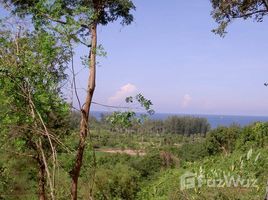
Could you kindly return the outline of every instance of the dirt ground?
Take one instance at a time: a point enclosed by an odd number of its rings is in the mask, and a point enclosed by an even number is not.
[[[110,153],[114,153],[127,154],[133,156],[137,156],[137,155],[141,156],[145,156],[147,154],[143,151],[139,150],[127,149],[123,150],[119,149],[98,149],[95,151]]]

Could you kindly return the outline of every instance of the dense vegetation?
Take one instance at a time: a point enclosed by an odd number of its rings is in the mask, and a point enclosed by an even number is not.
[[[200,118],[174,116],[164,120],[150,120],[144,115],[138,115],[129,108],[122,112],[114,112],[98,120],[90,116],[90,109],[95,89],[97,56],[106,55],[97,39],[97,28],[121,19],[121,24],[130,25],[134,18],[132,12],[136,8],[131,0],[57,0],[53,1],[41,0],[4,0],[0,3],[9,10],[15,25],[1,19],[0,42],[0,193],[0,199],[6,200],[21,199],[63,199],[94,199],[98,200],[119,199],[133,200],[162,199],[261,199],[268,199],[268,191],[266,192],[268,172],[268,123],[257,122],[246,127],[233,126],[229,127],[221,127],[211,130],[206,119]],[[220,0],[211,0],[213,8],[212,16],[220,26],[213,31],[224,36],[227,25],[237,18],[254,18],[261,22],[268,10],[268,0],[245,1],[239,0],[228,1]],[[87,50],[86,55],[82,55],[81,61],[88,71],[88,80],[84,103],[80,101],[76,85],[74,56],[77,45],[83,45]],[[147,115],[153,114],[152,102],[140,93],[134,97],[126,97],[127,104],[137,101]],[[68,79],[72,79],[71,87],[77,98],[78,105],[76,109],[64,100],[62,87],[67,83]],[[190,173],[199,182],[185,189],[184,175]],[[31,19],[30,27],[25,27],[21,20]],[[70,68],[72,78],[67,76],[67,68]],[[221,182],[227,177],[232,182]]]
[[[87,147],[85,155],[85,164],[82,169],[81,184],[77,197],[82,199],[92,196],[96,199],[262,199],[265,193],[268,162],[267,146],[268,138],[268,123],[256,123],[242,128],[238,126],[219,127],[210,131],[205,135],[201,135],[197,132],[188,136],[166,132],[161,134],[149,132],[113,132],[112,125],[107,122],[103,123],[95,119],[92,125],[91,142]],[[17,155],[12,159],[13,153],[1,149],[1,154],[6,156],[1,157],[1,178],[0,193],[2,199],[35,199],[37,188],[35,174],[37,169],[31,161],[25,156]],[[217,188],[202,186],[187,190],[180,190],[180,177],[186,172],[200,173],[200,169],[207,176],[216,178],[224,173],[230,173],[235,176],[239,176],[257,180],[257,187],[225,187]],[[55,196],[59,199],[68,199],[68,174],[71,168],[74,157],[73,152],[76,146],[73,142],[76,130],[70,126],[71,133],[62,140],[70,152],[62,150],[58,152],[58,161],[56,177],[60,177],[57,181]],[[74,124],[78,121],[70,118],[70,124]],[[186,119],[177,117],[178,121]]]
[[[147,116],[144,121],[142,114],[136,116],[136,114],[129,119],[128,124],[124,121],[123,123],[115,122],[115,120],[111,120],[116,116],[116,113],[122,114],[119,112],[112,113],[103,113],[98,121],[93,115],[91,118],[91,122],[89,125],[94,128],[105,130],[113,132],[122,132],[137,133],[141,134],[145,133],[156,134],[175,134],[187,136],[193,135],[198,133],[203,136],[210,130],[210,126],[206,118],[195,117],[187,116],[171,116],[164,120],[155,120],[151,119]],[[74,129],[78,125],[79,121],[79,113],[75,111],[71,112],[72,118],[71,125]]]

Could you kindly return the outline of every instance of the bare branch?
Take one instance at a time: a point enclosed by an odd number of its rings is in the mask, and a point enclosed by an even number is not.
[[[39,142],[40,143],[36,144],[40,151],[42,156],[42,159],[44,163],[48,179],[50,187],[50,189],[51,191],[50,190],[52,200],[54,200],[55,199],[54,194],[54,185],[51,179],[51,177],[48,166],[45,155],[43,150],[42,143],[41,139],[39,137]]]
[[[80,111],[82,109],[81,104],[77,90],[76,79],[76,77],[74,69],[74,61],[73,56],[74,58],[73,54],[73,50],[71,44],[69,44],[71,49],[71,65],[72,71],[71,69],[73,78],[73,83],[72,85],[74,86],[73,90],[74,88],[76,98],[78,102],[79,107]]]
[[[239,15],[233,15],[233,18],[244,18],[249,17],[255,14],[266,13],[267,13],[267,10],[260,10],[256,11],[248,13],[241,15],[237,14]]]
[[[41,15],[54,22],[55,22],[65,25],[67,24],[67,22],[62,20],[56,19],[47,14],[41,14]],[[78,24],[83,28],[90,29],[90,27],[84,24]]]
[[[134,107],[134,108],[133,107],[121,106],[115,106],[109,105],[98,103],[93,101],[92,104],[93,104],[105,107],[109,108],[122,109],[139,109],[138,107]]]

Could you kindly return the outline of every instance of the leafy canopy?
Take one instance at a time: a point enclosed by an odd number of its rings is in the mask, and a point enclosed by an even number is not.
[[[212,16],[219,25],[218,28],[214,29],[213,32],[222,36],[226,33],[226,29],[229,24],[235,19],[242,18],[240,19],[245,19],[252,18],[258,22],[259,22],[263,21],[264,15],[265,17],[268,13],[268,1],[266,0],[211,0],[213,10],[211,14]]]
[[[23,17],[29,15],[31,16],[36,28],[40,28],[40,27],[55,31],[63,36],[68,37],[76,42],[80,42],[89,46],[86,36],[90,35],[90,28],[91,24],[107,25],[108,23],[113,22],[121,18],[121,25],[129,25],[133,20],[133,16],[130,11],[135,9],[135,7],[131,0],[4,0],[4,5],[11,5],[13,12]]]
[[[44,123],[53,134],[59,135],[60,129],[64,124],[64,119],[69,111],[68,105],[64,101],[61,95],[61,84],[64,83],[66,76],[64,72],[69,58],[68,54],[66,54],[66,47],[60,46],[55,38],[47,33],[43,32],[35,32],[31,33],[27,32],[14,39],[11,32],[5,31],[0,37],[0,103],[1,107],[0,112],[1,140],[7,140],[13,138],[10,142],[5,144],[12,145],[13,142],[16,150],[21,151],[21,148],[27,149],[29,145],[29,140],[33,141],[38,138],[42,137],[43,127],[41,122],[34,117],[40,115]]]
[[[113,112],[112,114],[108,116],[106,120],[112,124],[112,126],[118,126],[124,128],[128,128],[132,126],[134,122],[139,124],[143,122],[142,121],[146,119],[148,115],[153,115],[155,111],[150,107],[154,104],[152,104],[151,100],[147,99],[141,94],[138,94],[134,97],[130,96],[125,99],[126,103],[131,104],[135,103],[135,102],[139,104],[141,108],[142,108],[145,110],[146,114],[140,114],[142,115],[138,118],[136,118],[136,114],[134,111],[130,110],[122,112],[118,111]]]

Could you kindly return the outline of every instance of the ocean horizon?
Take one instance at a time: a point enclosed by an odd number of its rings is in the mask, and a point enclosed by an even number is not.
[[[216,128],[219,126],[229,126],[234,124],[242,126],[242,127],[251,124],[255,122],[268,122],[268,116],[256,116],[236,115],[220,115],[200,114],[185,114],[177,113],[179,114],[171,113],[155,113],[154,115],[150,116],[150,119],[159,120],[164,120],[172,116],[181,116],[179,117],[188,116],[206,118],[212,129]],[[112,112],[98,111],[92,111],[91,114],[98,119],[100,119],[103,114],[108,114]]]

